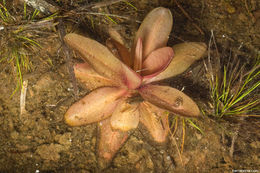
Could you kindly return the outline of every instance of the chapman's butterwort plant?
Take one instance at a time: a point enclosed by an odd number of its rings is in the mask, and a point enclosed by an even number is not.
[[[82,99],[71,106],[66,113],[65,118],[66,123],[71,126],[79,126],[99,122],[100,138],[98,147],[99,151],[99,156],[108,162],[120,147],[126,140],[128,136],[128,131],[137,128],[140,121],[144,125],[156,142],[161,143],[165,141],[169,132],[168,117],[169,113],[175,113],[182,116],[195,117],[199,116],[200,110],[194,101],[184,93],[172,87],[156,84],[154,83],[175,76],[183,72],[195,61],[199,59],[204,55],[206,48],[205,43],[189,42],[178,44],[172,47],[167,47],[168,38],[172,28],[172,15],[169,9],[160,7],[151,11],[145,18],[136,34],[132,47],[130,51],[120,42],[112,38],[107,41],[108,48],[93,40],[74,33],[66,35],[64,39],[68,46],[77,52],[86,63],[74,65],[74,71],[77,79],[84,83],[86,87],[92,91]]]

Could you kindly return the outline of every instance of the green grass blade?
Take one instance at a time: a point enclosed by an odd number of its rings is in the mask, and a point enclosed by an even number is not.
[[[224,75],[222,83],[223,83],[222,93],[223,95],[223,101],[224,101],[227,94],[226,93],[226,74],[227,76],[226,66],[224,66]]]
[[[58,18],[58,12],[57,12],[55,13],[54,13],[47,17],[43,19],[44,21],[48,20],[52,20],[56,18],[57,16]]]
[[[14,49],[13,56],[15,57],[16,61],[16,67],[17,79],[17,83],[16,88],[13,92],[10,97],[12,97],[17,91],[20,87],[23,87],[22,82],[23,78],[22,80],[21,66],[20,68],[19,56],[18,52],[15,50]]]
[[[7,60],[8,58],[6,55],[5,57],[3,57],[0,59],[0,63]]]
[[[6,17],[0,7],[0,15],[1,19],[5,22],[7,22],[7,21]]]
[[[22,79],[23,81],[22,76],[21,69],[19,60],[19,56],[17,52],[16,53],[16,63],[18,74],[19,74],[20,84],[22,87]]]
[[[238,107],[233,110],[235,112],[239,112],[245,110],[247,108],[251,108],[249,107],[253,105],[253,107],[255,103],[259,102],[259,100],[255,100],[255,101],[250,102],[244,105]]]
[[[254,72],[256,69],[254,70],[250,73],[248,74],[246,79],[245,80],[245,81],[240,89],[233,98],[232,101],[229,102],[229,107],[230,107],[236,103],[239,101],[237,100],[240,100],[245,97],[246,96],[244,96],[246,92],[244,92],[244,90],[246,87],[246,85],[260,74],[260,71],[259,71],[251,77],[251,76]],[[246,95],[249,94],[248,92]],[[250,91],[250,89],[247,90]]]
[[[36,16],[37,17],[39,15],[40,11],[36,9],[35,9],[31,18],[31,20],[34,20]]]
[[[106,17],[115,24],[117,24],[117,22],[112,19],[108,14],[105,14]]]
[[[204,132],[194,123],[193,122],[191,119],[187,118],[186,119],[190,124],[190,125],[200,131],[201,134],[204,134]]]
[[[257,83],[252,86],[252,87],[248,89],[239,97],[229,106],[231,107],[232,106],[241,100],[249,94],[260,85],[260,81],[257,82]]]
[[[33,46],[36,46],[42,48],[42,46],[38,43],[32,39],[31,39],[27,37],[22,36],[18,36],[16,37],[22,39],[26,41]]]
[[[24,14],[23,18],[26,19],[27,15],[27,6],[25,1],[24,4],[24,12],[23,10]]]
[[[127,1],[124,1],[125,3],[133,8],[135,8],[133,9],[137,11],[138,9],[132,4]]]

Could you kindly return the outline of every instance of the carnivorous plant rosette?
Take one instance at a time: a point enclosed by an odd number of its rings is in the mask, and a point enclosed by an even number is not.
[[[109,39],[107,42],[108,47],[102,45],[94,40],[73,33],[66,35],[64,39],[67,45],[79,53],[86,63],[74,65],[74,71],[77,79],[84,83],[92,92],[71,106],[65,115],[65,120],[68,125],[73,126],[79,126],[99,122],[100,134],[99,147],[99,156],[109,161],[128,137],[127,131],[137,128],[140,121],[146,127],[155,141],[160,143],[165,141],[168,133],[168,121],[167,112],[171,112],[179,115],[186,116],[195,117],[200,114],[199,108],[193,100],[182,92],[172,87],[153,84],[155,82],[175,76],[183,72],[195,61],[201,58],[205,52],[207,46],[203,43],[193,42],[188,42],[175,45],[173,48],[166,46],[172,27],[172,15],[169,9],[160,7],[151,11],[145,18],[136,34],[132,47],[130,51],[121,43],[115,39]]]

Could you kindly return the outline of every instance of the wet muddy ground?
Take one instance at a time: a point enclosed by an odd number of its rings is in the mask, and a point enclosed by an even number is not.
[[[252,170],[259,172],[260,155],[259,151],[260,145],[259,118],[248,118],[242,119],[238,117],[216,120],[209,115],[212,110],[210,103],[209,89],[203,74],[203,61],[196,62],[188,72],[167,81],[171,86],[181,89],[185,86],[184,92],[193,98],[206,114],[193,121],[203,132],[203,133],[186,123],[184,150],[180,153],[182,141],[182,120],[180,119],[176,135],[163,145],[159,145],[152,142],[147,132],[141,127],[131,133],[130,137],[114,158],[109,167],[102,170],[96,154],[97,130],[96,124],[79,127],[70,127],[64,123],[63,117],[66,111],[76,100],[74,96],[72,84],[67,68],[66,61],[61,49],[61,44],[57,33],[53,31],[52,37],[42,38],[43,49],[37,52],[37,56],[31,58],[35,69],[23,75],[28,82],[25,112],[20,115],[20,90],[10,97],[16,86],[13,69],[1,62],[0,66],[0,172],[131,172],[232,172],[232,170]],[[245,63],[253,58],[259,56],[260,34],[260,27],[259,2],[252,0],[245,1],[241,0],[236,1],[228,0],[197,1],[193,0],[183,1],[177,1],[193,20],[187,18],[174,1],[131,1],[138,11],[122,2],[104,8],[111,13],[128,17],[134,20],[118,19],[118,24],[114,24],[102,16],[92,16],[97,23],[94,28],[89,27],[89,23],[80,23],[78,31],[94,38],[103,43],[107,37],[105,27],[109,25],[118,29],[127,40],[131,40],[139,24],[135,20],[140,21],[152,9],[159,6],[164,6],[171,10],[174,20],[173,29],[169,41],[169,46],[184,41],[200,41],[208,43],[212,32],[214,34],[218,47],[223,53],[227,50],[237,51]],[[230,147],[236,131],[237,135],[234,146],[233,158],[230,155]],[[79,97],[85,96],[89,92],[79,84]],[[46,63],[46,58],[51,58],[53,64]],[[65,26],[72,28],[69,21]],[[80,60],[73,59],[73,63]],[[171,115],[172,122],[175,116]]]

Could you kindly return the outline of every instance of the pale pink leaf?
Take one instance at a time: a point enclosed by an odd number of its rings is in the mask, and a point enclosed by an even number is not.
[[[162,48],[156,49],[156,50],[150,53],[143,63],[143,64],[142,68],[144,69],[142,72],[142,76],[145,75],[156,75],[165,70],[171,61],[173,57],[173,49],[170,47],[164,47]]]
[[[131,68],[126,68],[127,66],[123,63],[110,52],[109,49],[96,41],[82,36],[77,34],[71,33],[72,34],[67,34],[64,38],[65,42],[73,49],[78,52],[85,61],[97,72],[101,75],[112,79],[116,82],[117,82],[122,86],[127,84],[132,87],[137,87],[140,85],[141,81],[141,77],[132,70],[129,69]]]
[[[134,71],[138,72],[139,71],[141,70],[142,66],[142,59],[143,61],[142,57],[143,59],[142,53],[143,47],[142,43],[142,39],[140,37],[137,42],[135,50],[134,63],[134,68],[133,66]]]
[[[104,87],[95,90],[71,106],[68,110],[65,115],[65,120],[68,125],[73,126],[77,126],[84,125],[96,122],[104,119],[108,117],[109,116],[111,116],[118,103],[120,97],[128,93],[126,89],[124,89],[116,87]]]
[[[196,117],[200,115],[200,111],[196,103],[188,96],[182,92],[174,88],[168,86],[150,85],[145,85],[139,89],[139,92],[144,99],[155,105],[159,107],[167,110],[179,115],[192,117]]]
[[[147,129],[155,141],[160,143],[165,142],[167,136],[169,131],[168,117],[168,113],[167,111],[156,106],[146,101],[145,101],[141,103],[139,107],[140,111],[140,121]]]
[[[100,137],[98,142],[98,146],[99,160],[103,161],[103,165],[106,164],[108,164],[116,153],[124,143],[128,137],[128,136],[127,132],[125,132],[118,130],[113,130],[111,127],[110,122],[110,118],[108,118],[98,123],[99,131],[99,135]]]
[[[166,69],[156,76],[151,76],[144,79],[143,78],[144,83],[149,83],[153,82],[158,81],[172,77],[182,73],[189,68],[191,64],[192,64],[197,60],[198,60],[204,56],[206,52],[207,47],[205,43],[197,42],[188,42],[179,44],[173,46],[174,56],[171,62]]]
[[[102,87],[107,86],[117,86],[118,84],[113,80],[109,78],[103,76],[99,74],[92,68],[86,63],[81,63],[83,64],[76,64],[74,67],[74,69],[75,77],[81,82],[90,90],[91,90]]]
[[[123,131],[127,131],[133,129],[134,129],[138,126],[139,120],[139,116],[138,103],[128,103],[127,97],[126,99],[122,99],[118,104],[110,119],[112,129],[117,129]]]
[[[140,75],[134,71],[129,67],[125,65],[123,65],[123,74],[122,72],[123,76],[123,81],[126,86],[130,89],[135,89],[139,87],[141,85],[142,79]]]
[[[132,49],[132,55],[134,54],[135,48],[137,44],[138,39],[141,38],[143,41],[143,48],[144,46],[143,53],[143,58],[146,58],[146,56],[156,49],[166,46],[170,32],[171,32],[173,22],[172,15],[170,10],[162,7],[158,7],[153,10],[149,13],[147,15],[144,19],[136,34],[134,42]]]

